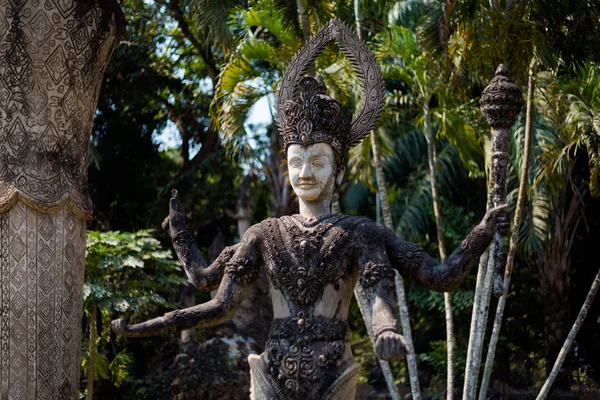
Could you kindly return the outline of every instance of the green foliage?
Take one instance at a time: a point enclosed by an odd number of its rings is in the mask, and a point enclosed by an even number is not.
[[[133,360],[126,348],[116,349],[111,337],[110,321],[116,317],[125,314],[134,318],[145,317],[159,308],[170,304],[184,281],[170,250],[164,250],[156,239],[151,236],[152,230],[143,230],[133,233],[113,231],[105,232],[87,231],[85,282],[83,290],[84,310],[89,329],[93,329],[91,318],[96,318],[96,322],[99,327],[95,340],[94,375],[95,380],[108,380],[118,388],[128,376],[130,367]],[[93,332],[89,332],[82,345],[82,367],[86,372],[90,361],[90,336]]]
[[[114,231],[106,232],[88,231],[86,249],[86,276],[83,293],[84,299],[84,308],[89,304],[96,305],[103,309],[111,309],[119,313],[135,313],[144,312],[153,307],[166,304],[165,295],[176,293],[182,281],[179,272],[179,268],[173,259],[171,251],[162,249],[159,241],[151,236],[151,230],[144,230],[132,233]]]

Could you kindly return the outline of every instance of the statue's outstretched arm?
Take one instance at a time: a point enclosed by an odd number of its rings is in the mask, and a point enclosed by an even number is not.
[[[369,305],[373,328],[376,354],[378,358],[386,360],[394,360],[402,358],[406,351],[406,343],[404,337],[398,333],[397,309],[396,295],[394,283],[396,273],[393,269],[386,253],[385,243],[383,234],[374,223],[361,227],[362,235],[361,241],[357,243],[358,249],[359,278],[358,283],[364,289]]]
[[[211,291],[218,288],[223,276],[225,265],[231,258],[239,247],[239,244],[224,249],[216,260],[209,267],[204,259],[195,241],[191,232],[186,228],[185,219],[177,190],[173,190],[170,202],[170,208],[169,215],[162,224],[163,228],[168,231],[172,239],[172,243],[180,263],[183,267],[190,282],[200,291]]]
[[[192,307],[173,311],[159,317],[138,324],[130,325],[123,319],[112,321],[111,325],[114,333],[125,336],[151,336],[172,333],[194,327],[200,328],[218,324],[230,318],[246,296],[252,284],[258,277],[260,267],[262,263],[262,256],[260,242],[260,227],[254,226],[247,231],[235,252],[225,264],[223,278],[216,295],[209,302]]]
[[[487,212],[483,219],[467,236],[456,250],[441,264],[424,251],[422,247],[413,243],[399,239],[390,231],[386,229],[386,248],[393,265],[405,279],[411,279],[430,289],[442,292],[448,292],[454,290],[466,277],[477,263],[480,257],[491,242],[496,229],[496,220],[499,215],[503,215],[506,211],[506,206],[504,205],[492,209]]]

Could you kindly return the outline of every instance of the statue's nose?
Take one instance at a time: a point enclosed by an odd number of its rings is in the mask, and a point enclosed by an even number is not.
[[[312,177],[312,172],[310,168],[309,163],[303,163],[303,165],[300,171],[299,176],[301,178],[308,178]]]

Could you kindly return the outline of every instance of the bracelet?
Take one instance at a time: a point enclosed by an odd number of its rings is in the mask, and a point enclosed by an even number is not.
[[[183,230],[179,232],[178,232],[172,236],[172,241],[173,243],[177,243],[178,240],[183,239],[189,240],[194,238],[193,237],[192,234],[187,230]]]

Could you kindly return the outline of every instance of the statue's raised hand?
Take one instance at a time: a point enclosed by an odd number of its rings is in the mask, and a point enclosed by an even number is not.
[[[390,361],[402,359],[407,352],[406,341],[402,335],[392,331],[385,331],[377,336],[375,347],[376,356],[380,359]]]
[[[169,215],[165,219],[162,224],[162,228],[168,231],[169,235],[173,238],[178,234],[186,230],[185,218],[177,190],[172,190],[172,196],[170,200],[170,206]]]
[[[505,204],[492,208],[486,212],[483,219],[481,223],[485,228],[488,233],[493,233],[497,230],[502,233],[503,232],[507,232],[509,227],[509,221],[508,206]]]

